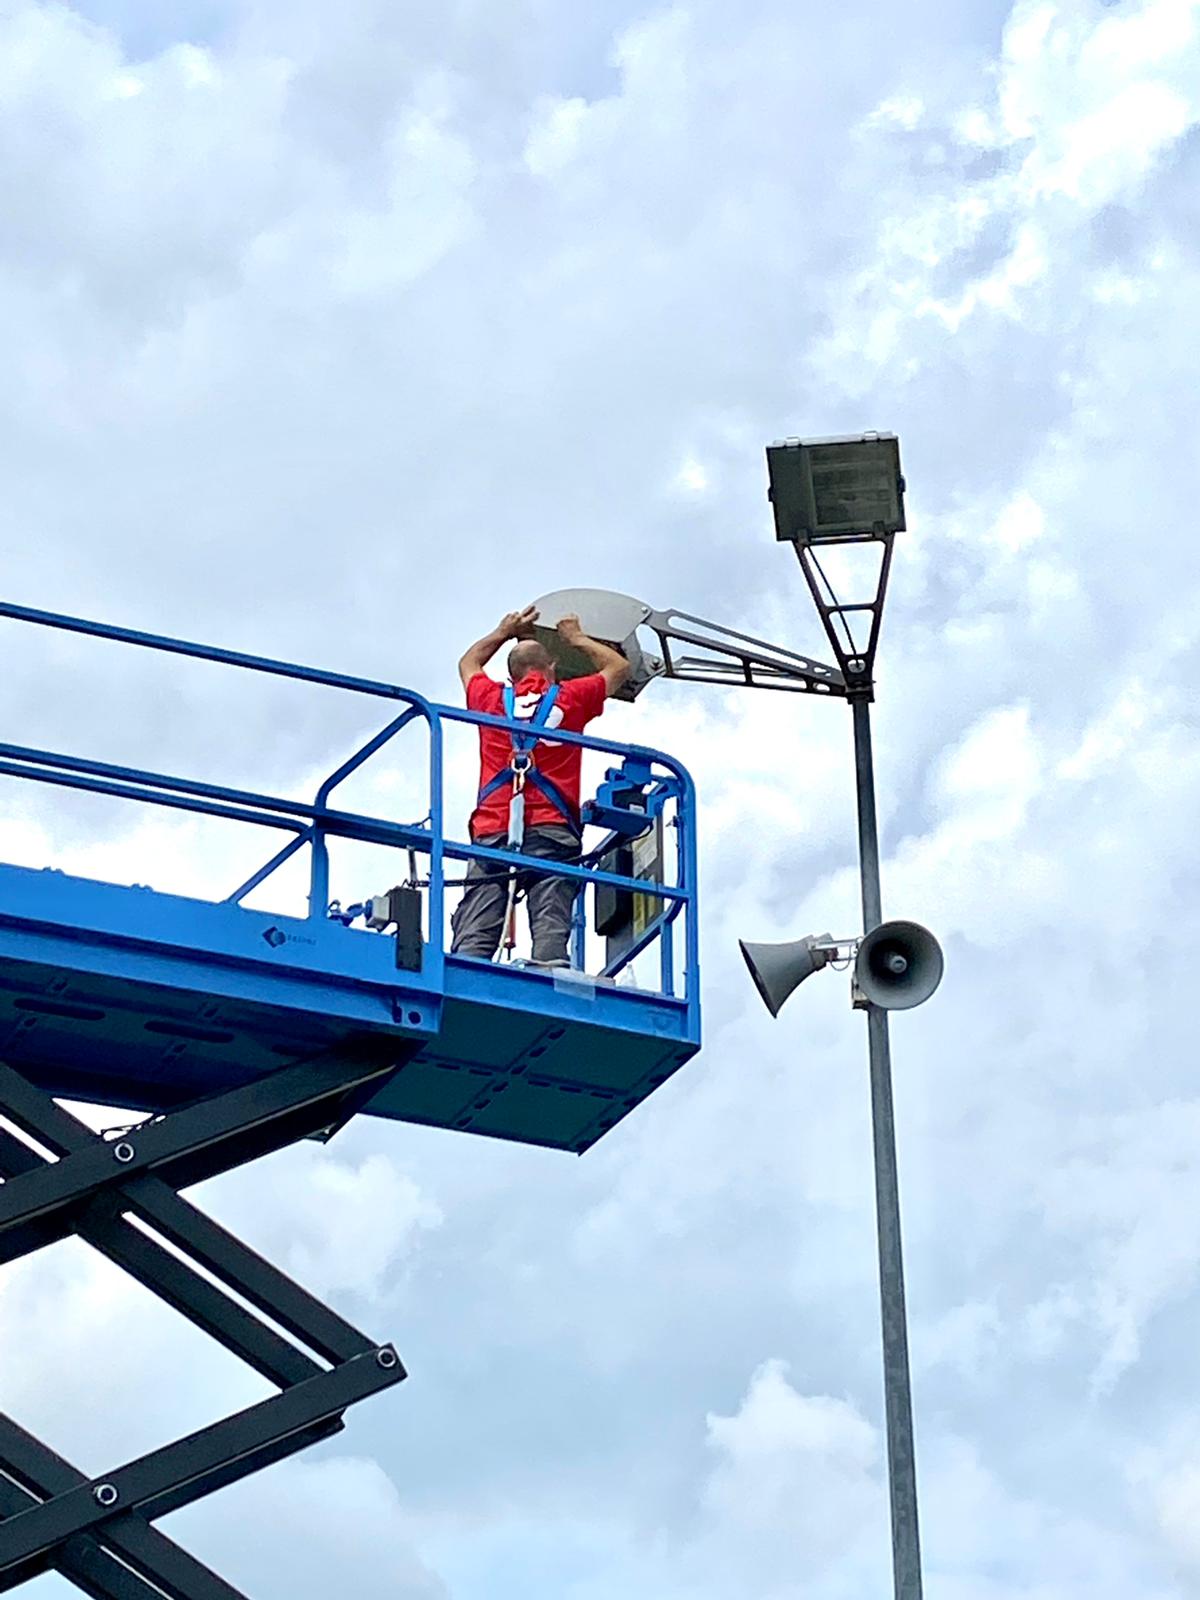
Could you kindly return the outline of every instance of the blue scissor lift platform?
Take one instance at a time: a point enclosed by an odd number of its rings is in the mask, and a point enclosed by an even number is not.
[[[95,1480],[86,1479],[7,1417],[0,1417],[0,1593],[53,1566],[91,1595],[229,1600],[238,1593],[152,1528],[154,1518],[339,1429],[346,1405],[405,1376],[395,1351],[359,1333],[207,1218],[178,1190],[304,1136],[328,1137],[357,1112],[581,1153],[613,1127],[699,1049],[694,793],[687,772],[667,755],[555,730],[555,738],[597,750],[616,763],[586,814],[598,832],[579,865],[550,868],[579,884],[570,968],[556,971],[447,954],[447,899],[463,881],[447,875],[476,858],[505,873],[514,858],[446,835],[443,810],[444,739],[447,727],[498,722],[382,683],[5,604],[0,617],[390,701],[390,720],[321,783],[311,803],[25,746],[0,744],[0,775],[276,830],[287,841],[240,886],[217,901],[85,878],[55,869],[0,865],[0,1116],[0,1261],[76,1232],[277,1384],[274,1398]],[[336,808],[333,791],[383,750],[393,755],[423,729],[429,811],[415,824]],[[330,900],[330,841],[351,840],[393,852],[396,888],[385,901],[395,918]],[[243,904],[277,870],[306,851],[310,865],[307,915],[279,914]],[[57,1100],[91,1101],[149,1115],[114,1138],[93,1134]],[[622,941],[604,946],[585,927],[589,886],[631,909]],[[672,846],[654,855],[654,877],[611,871],[616,846],[655,829]]]

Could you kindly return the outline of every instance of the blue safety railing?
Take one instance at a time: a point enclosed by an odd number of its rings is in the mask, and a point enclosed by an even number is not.
[[[685,768],[666,753],[556,728],[555,741],[622,758],[635,757],[661,769],[650,792],[657,802],[674,805],[675,881],[661,883],[604,871],[595,864],[617,838],[613,834],[585,853],[580,865],[549,862],[445,836],[444,807],[444,736],[446,723],[521,731],[520,722],[434,703],[412,691],[387,683],[1,602],[0,617],[397,702],[405,708],[323,780],[312,803],[19,745],[0,743],[0,774],[289,832],[293,837],[224,899],[237,904],[301,850],[311,850],[308,917],[326,919],[330,903],[329,839],[342,838],[407,851],[411,867],[416,855],[427,857],[427,976],[440,983],[445,959],[445,861],[480,862],[563,877],[579,885],[602,884],[658,900],[660,912],[598,975],[612,978],[651,946],[658,944],[662,994],[676,994],[698,1015],[697,864],[694,785]],[[417,721],[428,729],[429,813],[417,823],[402,823],[333,807],[329,800],[338,786]],[[574,965],[582,967],[587,940],[583,892],[578,895],[571,947]],[[676,924],[683,918],[682,983],[676,983]]]

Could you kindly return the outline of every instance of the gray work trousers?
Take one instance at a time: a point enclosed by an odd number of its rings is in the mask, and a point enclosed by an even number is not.
[[[509,870],[499,864],[474,860],[469,863],[466,891],[452,918],[452,953],[492,959],[503,935],[509,892]],[[532,960],[565,965],[568,959],[568,945],[574,902],[579,885],[576,881],[540,873],[518,872],[518,886],[526,895],[532,939]],[[521,854],[574,864],[581,856],[580,842],[568,827],[562,825],[540,825],[526,829]],[[473,842],[488,848],[507,849],[507,834],[497,833],[478,836]]]

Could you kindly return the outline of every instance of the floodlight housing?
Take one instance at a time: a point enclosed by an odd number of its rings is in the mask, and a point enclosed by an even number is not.
[[[898,437],[893,434],[868,432],[860,435],[805,441],[792,438],[767,447],[769,498],[773,506],[777,539],[803,545],[876,537],[905,529],[904,482],[900,467]]]

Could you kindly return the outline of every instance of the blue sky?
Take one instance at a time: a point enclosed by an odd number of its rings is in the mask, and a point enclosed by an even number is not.
[[[941,1600],[1181,1600],[1200,1594],[1200,1484],[1193,1342],[1200,1297],[1200,1113],[1192,1032],[1200,763],[1192,692],[1200,645],[1194,505],[1200,12],[1195,0],[823,6],[440,4],[41,5],[0,6],[0,452],[8,598],[388,678],[452,698],[458,653],[509,607],[569,584],[617,588],[822,655],[798,568],[772,540],[762,449],[772,438],[887,428],[900,434],[910,499],[882,644],[876,724],[886,912],[926,921],[948,952],[942,991],[892,1030],[928,1595]],[[745,980],[735,942],[856,926],[849,726],[840,708],[661,684],[602,728],[674,750],[694,771],[702,793],[706,1051],[582,1161],[372,1122],[206,1186],[199,1200],[403,1353],[411,1380],[355,1415],[337,1442],[172,1519],[172,1531],[252,1595],[321,1596],[350,1586],[366,1600],[853,1600],[887,1591],[888,1557],[864,1038],[838,979],[814,980],[773,1024]],[[8,1274],[0,1288],[5,1409],[96,1469],[253,1399],[254,1384],[103,1263],[63,1246]],[[64,643],[38,662],[10,629],[0,687],[7,737],[302,794],[356,731],[340,712],[267,685],[256,698],[179,666],[149,684],[132,664]],[[238,878],[242,858],[196,825],[21,794],[0,793],[0,857],[195,893]],[[414,780],[400,768],[375,775],[371,800],[407,816]],[[470,752],[452,773],[465,811]]]

